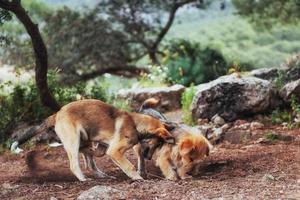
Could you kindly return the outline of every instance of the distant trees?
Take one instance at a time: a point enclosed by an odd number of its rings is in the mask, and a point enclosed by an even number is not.
[[[300,0],[275,0],[277,1],[271,0],[232,0],[237,9],[239,14],[243,16],[249,17],[250,20],[255,23],[260,25],[271,26],[279,22],[284,23],[293,23],[298,21],[300,17]]]
[[[160,50],[160,44],[172,25],[178,10],[185,5],[196,6],[203,9],[211,1],[195,0],[173,0],[161,1],[117,0],[113,1],[103,0],[95,8],[82,11],[72,10],[66,7],[55,12],[51,12],[43,18],[43,32],[48,49],[49,55],[49,63],[50,67],[62,69],[62,81],[66,83],[71,83],[82,80],[88,80],[107,73],[128,77],[137,76],[148,70],[143,67],[136,64],[140,59],[148,56],[153,64],[159,64],[159,57],[164,54]],[[20,50],[16,50],[19,45],[27,42],[15,40],[8,51],[8,56],[14,62],[19,61],[22,67],[24,62],[29,63],[28,57],[20,56]],[[23,52],[24,55],[29,53]],[[28,51],[24,47],[23,50]],[[68,76],[67,80],[64,76]]]
[[[162,1],[158,0],[147,0],[143,1],[137,0],[117,0],[113,1],[105,0],[100,2],[97,8],[102,16],[106,16],[108,21],[110,21],[114,27],[118,27],[132,43],[141,47],[141,56],[147,54],[153,63],[158,63],[157,55],[162,54],[159,50],[159,45],[171,27],[173,23],[178,10],[185,5],[195,6],[199,8],[204,8],[211,1],[199,0],[166,0]]]

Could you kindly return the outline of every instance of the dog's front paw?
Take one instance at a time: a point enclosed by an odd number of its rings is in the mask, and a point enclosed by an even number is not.
[[[179,178],[175,175],[171,175],[171,176],[166,177],[167,179],[173,181],[177,181],[178,179]]]
[[[191,179],[194,178],[190,175],[185,175],[179,178],[181,178],[183,180]]]
[[[136,180],[134,181],[139,180],[144,180],[137,172],[135,173],[131,176],[132,180]]]
[[[92,179],[90,178],[82,178],[80,179],[79,180],[79,181],[84,182],[92,181]]]

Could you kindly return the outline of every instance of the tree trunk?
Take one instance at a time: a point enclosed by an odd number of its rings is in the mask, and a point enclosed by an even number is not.
[[[35,69],[35,78],[39,93],[42,104],[47,107],[54,111],[58,111],[61,107],[59,105],[51,94],[49,90],[47,81],[48,59],[47,50],[38,28],[38,25],[33,23],[33,22],[25,10],[18,1],[13,1],[12,6],[8,5],[11,3],[5,3],[9,7],[2,6],[6,9],[14,13],[24,26],[26,30],[30,36],[32,43],[34,51],[36,64]]]
[[[151,49],[149,52],[149,57],[151,61],[152,64],[155,65],[159,65],[159,62],[157,58],[156,51],[158,50],[154,49],[156,50]]]

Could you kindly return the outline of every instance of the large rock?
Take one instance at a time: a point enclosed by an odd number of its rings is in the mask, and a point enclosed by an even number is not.
[[[123,90],[120,90],[117,95],[120,98],[124,99],[129,100],[131,106],[134,110],[138,110],[139,108],[146,99],[154,97],[160,100],[159,105],[158,103],[157,109],[162,112],[173,110],[180,108],[181,106],[180,101],[181,103],[181,96],[185,89],[185,87],[181,85],[174,85],[170,87],[166,87],[144,88],[139,88]]]
[[[278,77],[278,73],[280,69],[274,68],[262,68],[253,70],[249,73],[249,75],[262,79],[271,81]]]
[[[290,83],[288,82],[294,81],[300,79],[300,67],[290,67],[292,68],[285,67],[282,67],[278,68],[262,68],[253,70],[249,72],[249,75],[252,76],[262,79],[272,81],[272,82],[276,80],[278,77],[284,83]]]
[[[240,117],[248,116],[249,115],[264,112],[277,104],[277,94],[271,83],[269,81],[250,76],[244,77],[240,77],[236,74],[224,76],[208,83],[197,86],[197,91],[193,100],[192,107],[192,113],[194,118],[206,118],[211,119],[216,113],[226,121],[232,121]]]
[[[107,200],[122,199],[126,199],[126,195],[124,191],[110,187],[111,186],[94,186],[88,190],[81,193],[77,200]]]
[[[287,102],[289,102],[292,95],[300,95],[300,79],[299,79],[295,81],[293,81],[287,84],[282,88],[280,92],[280,96]]]

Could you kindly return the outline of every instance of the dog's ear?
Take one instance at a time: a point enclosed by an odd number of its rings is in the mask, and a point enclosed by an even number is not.
[[[171,144],[175,144],[176,143],[175,140],[174,136],[166,129],[164,128],[159,128],[155,130],[155,134],[159,137],[161,138],[167,143]]]
[[[185,140],[181,142],[179,146],[180,148],[180,152],[183,154],[187,154],[193,149],[194,145],[193,146],[193,141],[189,139],[185,139]]]

